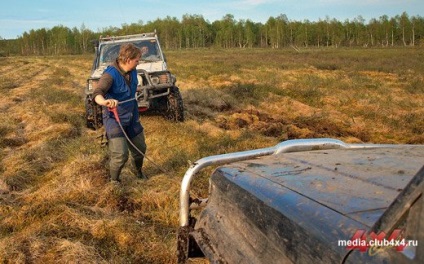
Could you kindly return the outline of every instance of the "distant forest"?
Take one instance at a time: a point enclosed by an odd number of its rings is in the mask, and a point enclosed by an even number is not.
[[[385,15],[366,22],[362,15],[350,20],[340,21],[327,17],[314,22],[308,20],[300,21],[289,20],[286,15],[282,14],[276,17],[270,17],[265,24],[253,22],[249,20],[235,20],[233,15],[227,14],[221,19],[211,23],[199,15],[184,15],[181,20],[168,16],[166,18],[150,21],[145,24],[141,21],[137,23],[123,24],[121,28],[113,27],[105,28],[98,32],[94,32],[86,28],[83,23],[79,29],[75,27],[71,29],[61,25],[48,29],[31,30],[16,39],[8,40],[0,38],[0,56],[21,55],[54,55],[81,54],[93,52],[92,40],[98,39],[101,35],[106,36],[123,35],[157,31],[163,49],[179,49],[216,47],[221,48],[271,48],[275,49],[289,47],[297,48],[308,47],[397,47],[424,46],[424,18],[420,16],[410,16],[406,12],[391,18]]]

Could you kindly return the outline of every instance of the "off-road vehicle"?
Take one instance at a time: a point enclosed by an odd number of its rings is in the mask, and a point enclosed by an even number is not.
[[[190,258],[204,256],[212,263],[358,263],[424,263],[424,145],[349,144],[333,139],[304,139],[284,141],[273,147],[206,157],[195,162],[187,171],[182,180],[180,198],[180,227],[178,233],[178,263],[184,263]],[[215,170],[210,179],[210,193],[208,199],[192,198],[189,187],[201,169],[212,165],[223,165]]]
[[[176,85],[176,77],[168,70],[166,60],[158,39],[156,32],[131,35],[100,37],[98,41],[95,41],[95,54],[90,76],[87,80],[85,91],[86,123],[89,128],[96,129],[102,127],[102,107],[96,104],[92,95],[95,87],[103,72],[117,57],[119,53],[120,46],[125,43],[132,43],[142,50],[142,56],[137,68],[139,84],[141,91],[136,93],[136,97],[140,113],[145,111],[162,114],[167,118],[174,121],[184,121],[184,110],[183,101],[179,89]]]

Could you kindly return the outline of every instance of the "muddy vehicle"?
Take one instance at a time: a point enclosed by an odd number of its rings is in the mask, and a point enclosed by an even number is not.
[[[200,159],[188,169],[182,181],[180,197],[180,226],[178,232],[178,263],[186,263],[187,259],[202,257],[214,263],[424,263],[424,145],[399,145],[349,144],[333,139],[311,139],[307,140],[289,140],[269,148],[213,156]],[[190,185],[199,171],[208,166],[219,166],[210,177],[209,197],[204,199],[190,197]]]
[[[102,127],[102,107],[96,104],[92,96],[94,89],[104,70],[117,58],[121,44],[132,43],[142,50],[142,57],[137,67],[139,87],[142,90],[136,94],[136,98],[140,112],[160,113],[170,120],[184,122],[184,111],[183,100],[176,84],[176,78],[167,68],[166,60],[161,48],[157,34],[154,32],[133,35],[106,37],[101,37],[95,43],[95,55],[90,76],[87,81],[85,92],[86,123],[88,128],[96,129]]]

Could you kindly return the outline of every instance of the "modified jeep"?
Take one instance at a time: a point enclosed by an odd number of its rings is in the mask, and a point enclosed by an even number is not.
[[[180,195],[180,226],[178,232],[178,263],[184,263],[192,258],[205,257],[212,263],[420,263],[424,263],[424,145],[347,144],[335,139],[304,139],[284,141],[273,147],[206,157],[194,162],[186,172],[182,181]],[[191,198],[190,187],[199,171],[206,167],[219,165],[210,178],[208,199]]]
[[[118,57],[120,46],[125,43],[132,43],[141,49],[142,56],[137,67],[139,85],[135,100],[137,100],[139,112],[149,111],[162,114],[167,118],[171,120],[180,122],[184,121],[184,110],[183,101],[179,89],[176,85],[176,77],[168,70],[166,60],[158,39],[156,32],[131,35],[101,37],[95,43],[95,54],[90,76],[87,80],[85,91],[86,124],[88,128],[95,129],[102,127],[102,107],[96,104],[92,95],[97,83],[102,75],[104,70]]]

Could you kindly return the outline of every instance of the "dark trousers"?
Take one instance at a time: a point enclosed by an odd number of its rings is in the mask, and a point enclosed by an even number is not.
[[[129,143],[125,137],[116,137],[108,140],[109,151],[110,155],[110,179],[113,180],[119,181],[120,174],[122,169],[127,161],[129,157],[129,151],[131,153],[133,164],[137,172],[141,171],[143,164],[144,156],[140,153]],[[145,141],[145,137],[143,131],[139,134],[131,139],[132,143],[144,154],[147,148]]]

